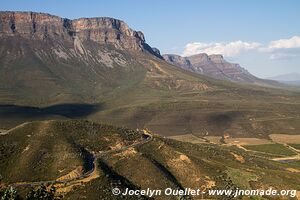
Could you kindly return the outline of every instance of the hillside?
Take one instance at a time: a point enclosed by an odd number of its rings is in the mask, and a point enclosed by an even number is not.
[[[119,199],[119,196],[114,196],[111,192],[112,188],[117,187],[123,190],[127,188],[155,189],[174,188],[198,188],[202,190],[215,189],[231,189],[240,188],[255,189],[271,187],[278,189],[300,189],[298,183],[299,175],[289,169],[300,170],[300,168],[290,163],[283,163],[269,160],[267,155],[248,152],[234,146],[218,145],[207,143],[195,144],[180,142],[153,135],[153,139],[145,143],[127,148],[123,148],[141,139],[142,132],[84,121],[73,120],[71,121],[44,121],[27,123],[10,130],[6,135],[0,135],[0,166],[2,179],[0,186],[4,187],[10,184],[19,183],[17,191],[25,191],[32,181],[54,180],[67,174],[88,162],[87,155],[101,151],[105,152],[115,148],[116,151],[104,154],[97,161],[95,173],[77,181],[72,179],[64,184],[54,184],[59,194],[63,195],[65,199]],[[193,199],[208,198],[224,199],[224,196],[208,196],[204,195]],[[176,196],[155,196],[154,199],[176,199]],[[124,199],[135,199],[137,197],[125,196]],[[82,153],[83,148],[86,153]]]
[[[201,135],[222,135],[264,137],[275,132],[290,134],[299,134],[300,92],[287,89],[279,89],[243,84],[238,84],[223,80],[218,80],[199,74],[187,71],[170,64],[161,58],[158,50],[149,46],[141,32],[133,30],[122,21],[110,18],[84,18],[72,20],[41,13],[25,12],[0,12],[0,129],[9,129],[23,122],[48,119],[86,119],[135,128],[148,128],[162,135],[192,134]]]
[[[92,169],[93,167],[94,153],[107,150],[124,145],[130,144],[141,137],[141,133],[127,129],[117,128],[112,126],[97,124],[85,121],[77,121],[38,121],[30,123],[26,123],[18,126],[1,135],[0,150],[1,154],[0,159],[0,168],[2,180],[6,183],[26,182],[30,181],[49,180],[54,180],[65,176],[71,172],[79,175]]]

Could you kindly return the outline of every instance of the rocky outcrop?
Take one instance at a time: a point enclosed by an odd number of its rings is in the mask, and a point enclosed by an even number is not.
[[[133,50],[144,50],[145,40],[143,33],[139,31],[135,31],[129,28],[127,24],[122,21],[116,19],[110,18],[82,18],[71,21],[71,25],[73,26],[73,30],[74,34],[83,41],[87,40],[91,40],[98,43],[103,44],[111,44],[118,48],[123,48]]]
[[[246,70],[238,65],[240,64],[231,63],[225,60],[222,55],[208,55],[204,53],[199,54],[188,57],[182,57],[178,55],[174,55],[168,54],[162,56],[169,63],[189,71],[219,79],[228,80],[236,82],[252,83],[256,83],[259,79],[251,74]]]
[[[166,55],[163,55],[163,58],[168,62],[172,64],[182,68],[185,69],[192,71],[193,71],[193,66],[192,66],[190,61],[187,59],[178,55],[170,54]]]
[[[40,39],[44,40],[49,39],[59,39],[72,41],[80,39],[81,43],[85,41],[93,41],[99,44],[108,44],[120,49],[124,49],[132,51],[147,51],[156,55],[152,49],[146,44],[144,36],[142,32],[133,30],[123,21],[107,17],[91,18],[83,18],[72,20],[42,13],[28,12],[0,12],[0,37],[13,36],[18,36],[30,39]]]
[[[154,47],[152,47],[152,49],[156,54],[161,55],[159,49],[158,49]]]

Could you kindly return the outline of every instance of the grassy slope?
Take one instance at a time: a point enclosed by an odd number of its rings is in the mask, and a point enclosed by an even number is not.
[[[85,48],[92,52],[104,51],[117,52],[127,61],[124,67],[114,63],[113,68],[97,63],[93,59],[83,60],[73,56],[68,60],[57,58],[50,49],[53,45],[51,41],[43,46],[39,43],[27,42],[14,39],[7,42],[2,41],[0,60],[0,100],[1,104],[29,105],[35,107],[40,107],[64,103],[81,103],[102,105],[99,109],[79,117],[121,125],[125,125],[133,128],[140,127],[146,127],[162,135],[172,135],[190,133],[201,135],[208,133],[212,135],[222,135],[226,133],[241,137],[265,137],[269,134],[274,133],[299,134],[300,126],[299,120],[300,106],[300,92],[237,84],[213,79],[179,69],[149,55],[142,53],[120,51],[108,46],[100,46],[93,43],[85,44]],[[44,113],[42,116],[35,113],[30,116],[22,117],[19,113],[12,110],[12,114],[7,117],[7,112],[0,111],[0,128],[4,129],[15,125],[23,121],[45,119],[58,119],[67,117],[63,114]],[[50,54],[43,55],[42,60],[35,54],[33,48],[42,49]],[[23,47],[28,50],[24,56],[19,53]],[[11,48],[12,53],[8,56],[5,54],[5,50]],[[69,47],[73,44],[65,44],[64,48]],[[71,119],[75,116],[66,116]]]
[[[140,137],[138,133],[128,129],[116,128],[112,126],[105,125],[101,125],[85,121],[74,121],[52,121],[34,122],[22,125],[14,129],[7,134],[0,136],[0,170],[4,182],[17,182],[43,180],[52,180],[66,174],[80,166],[86,171],[90,170],[91,160],[92,155],[87,151],[96,152],[102,150],[107,150],[121,142],[125,144]],[[105,136],[110,139],[105,140]]]
[[[300,177],[298,173],[289,172],[286,168],[300,169],[295,163],[281,163],[255,156],[238,148],[207,144],[191,144],[155,136],[153,140],[143,145],[120,152],[114,153],[101,158],[98,165],[99,177],[90,182],[84,183],[66,194],[65,199],[118,199],[110,194],[113,187],[126,188],[142,188],[163,189],[168,187],[181,188],[185,187],[206,189],[210,187],[223,189],[246,188],[254,188],[273,187],[279,189],[300,189],[298,181]],[[83,165],[87,162],[80,152],[83,148],[92,151],[107,150],[119,143],[128,144],[140,137],[140,133],[123,128],[117,128],[85,121],[71,120],[73,121],[48,121],[28,123],[13,130],[7,135],[1,136],[0,145],[1,154],[0,161],[0,171],[4,182],[13,182],[54,179],[72,170],[78,165]],[[241,156],[243,161],[236,159],[234,155]],[[24,150],[28,144],[32,144],[31,148]],[[66,169],[60,174],[57,169]],[[160,199],[169,199],[165,196]]]
[[[125,152],[110,156],[102,160],[100,165],[101,177],[84,186],[79,186],[66,195],[66,199],[96,199],[100,196],[106,195],[110,196],[110,190],[114,187],[120,188],[121,190],[127,187],[144,189],[148,188],[157,189],[164,189],[168,187],[177,188],[183,188],[185,187],[207,189],[210,183],[214,183],[213,188],[226,189],[242,188],[255,189],[271,186],[278,189],[290,188],[299,189],[298,181],[300,177],[299,174],[289,172],[285,169],[292,166],[290,164],[279,163],[260,158],[252,157],[245,152],[235,148],[222,147],[215,145],[185,143],[167,139],[155,138],[153,141],[129,152]],[[233,157],[232,152],[245,158],[245,162],[241,163]],[[113,178],[112,174],[116,177],[126,180],[126,184],[118,181]],[[158,199],[175,199],[175,197],[155,197]],[[110,183],[111,187],[103,184]],[[299,166],[293,166],[294,168],[299,169]],[[225,199],[223,195],[220,199]],[[113,199],[117,197],[108,197]]]
[[[207,133],[214,135],[221,135],[225,133],[241,136],[265,137],[267,135],[276,132],[281,132],[289,134],[297,134],[300,128],[299,117],[300,106],[299,105],[299,94],[288,91],[234,84],[223,81],[219,81],[187,73],[173,68],[163,62],[156,61],[166,71],[174,74],[171,80],[186,79],[192,82],[190,88],[176,88],[166,89],[162,86],[155,86],[152,79],[147,79],[137,87],[116,93],[114,98],[108,97],[104,100],[106,107],[101,111],[93,114],[88,118],[96,120],[100,119],[107,122],[134,127],[146,127],[158,133],[165,135],[172,135],[190,133],[199,135],[203,135]],[[208,90],[193,89],[193,85],[197,85],[198,83],[205,84],[209,86]],[[148,86],[152,84],[152,88]]]

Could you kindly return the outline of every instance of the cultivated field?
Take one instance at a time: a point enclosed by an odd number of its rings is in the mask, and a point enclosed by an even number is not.
[[[226,144],[237,145],[259,145],[268,144],[272,144],[272,141],[266,139],[252,138],[229,138],[225,139],[225,141]]]
[[[292,156],[297,155],[296,153],[288,148],[282,144],[265,144],[261,145],[245,145],[244,147],[249,150],[261,152],[275,155],[282,156]]]

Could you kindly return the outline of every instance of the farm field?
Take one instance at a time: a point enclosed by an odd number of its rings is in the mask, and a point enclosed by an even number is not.
[[[254,138],[227,138],[229,139],[225,139],[225,143],[227,144],[236,145],[259,145],[268,144],[272,144],[272,141],[266,139]]]

